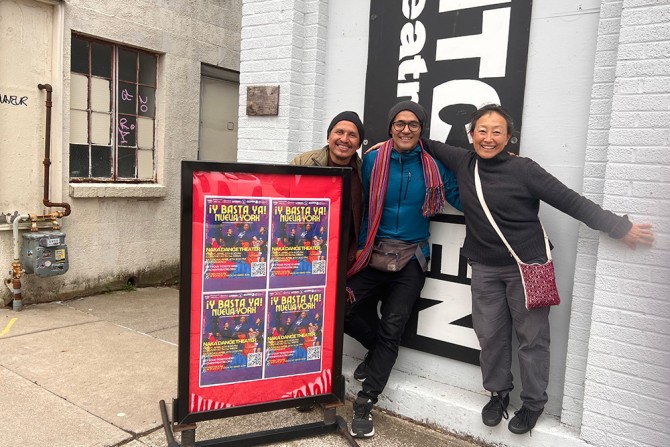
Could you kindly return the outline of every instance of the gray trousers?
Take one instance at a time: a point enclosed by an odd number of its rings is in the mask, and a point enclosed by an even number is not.
[[[484,388],[490,392],[507,393],[513,389],[513,378],[511,370],[512,358],[512,329],[514,329],[519,342],[518,352],[522,389],[520,397],[527,408],[534,411],[542,409],[547,401],[546,389],[548,384],[550,354],[549,356],[550,332],[548,317],[550,307],[526,310],[522,281],[516,264],[505,266],[489,266],[470,261],[472,269],[472,288],[473,325],[481,347],[480,362]]]

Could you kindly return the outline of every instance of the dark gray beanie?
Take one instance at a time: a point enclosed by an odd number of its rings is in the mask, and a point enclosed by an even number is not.
[[[394,119],[396,115],[402,111],[406,110],[414,113],[417,117],[422,126],[421,135],[423,135],[427,127],[426,123],[428,114],[425,108],[419,104],[412,101],[407,100],[398,103],[391,108],[388,115],[388,134],[391,135],[391,126]]]
[[[360,142],[362,145],[365,138],[365,132],[363,124],[359,116],[356,112],[350,111],[344,111],[335,116],[331,122],[327,130],[327,138],[329,137],[331,132],[335,125],[341,121],[348,121],[354,124],[357,128],[359,135]]]

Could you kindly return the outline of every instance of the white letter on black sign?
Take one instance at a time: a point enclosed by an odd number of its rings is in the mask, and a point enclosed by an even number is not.
[[[422,50],[426,40],[426,31],[424,25],[420,22],[416,22],[416,28],[411,23],[407,23],[402,27],[400,35],[401,43],[399,51],[399,60],[402,60],[403,58],[417,54]]]
[[[510,15],[510,8],[501,8],[483,12],[482,25],[482,34],[441,39],[436,41],[436,61],[472,58],[480,58],[479,78],[505,77]]]
[[[420,55],[416,55],[414,58],[406,60],[400,63],[398,71],[398,80],[402,81],[406,80],[406,76],[411,73],[414,80],[419,79],[421,73],[426,73],[427,69],[426,64],[424,60]]]
[[[439,112],[445,107],[456,104],[470,104],[478,108],[483,104],[492,103],[500,104],[500,99],[495,89],[483,82],[476,80],[452,80],[439,85],[433,89],[432,107],[431,114],[430,138],[436,140],[445,142],[451,130],[452,125],[439,119]]]
[[[408,0],[402,3],[402,11],[405,18],[413,20],[419,16],[423,10],[425,5],[425,0]]]

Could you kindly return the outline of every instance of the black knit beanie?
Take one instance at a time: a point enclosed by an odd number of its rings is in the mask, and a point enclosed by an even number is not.
[[[327,138],[329,137],[331,132],[335,125],[341,121],[348,121],[354,124],[357,128],[359,135],[360,143],[363,144],[365,138],[365,132],[363,124],[359,117],[358,113],[351,111],[344,111],[335,116],[331,122],[327,130]]]
[[[406,110],[414,113],[417,117],[422,126],[421,135],[423,135],[427,128],[427,124],[426,123],[428,114],[425,108],[419,104],[412,101],[407,100],[398,103],[391,108],[388,115],[388,134],[391,135],[391,126],[394,119],[396,115],[402,111]]]

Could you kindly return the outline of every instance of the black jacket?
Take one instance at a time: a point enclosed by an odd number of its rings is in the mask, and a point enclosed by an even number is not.
[[[515,264],[514,260],[486,217],[477,196],[474,180],[475,161],[479,159],[479,171],[484,198],[494,219],[511,246],[520,258],[525,261],[544,256],[546,252],[543,234],[538,216],[540,200],[597,230],[606,231],[612,238],[622,238],[632,227],[626,216],[622,217],[603,209],[597,204],[573,191],[529,158],[510,155],[505,151],[490,159],[482,159],[472,150],[455,147],[432,140],[424,140],[427,151],[442,162],[456,174],[466,223],[466,236],[461,252],[462,256],[487,265],[500,265]]]

